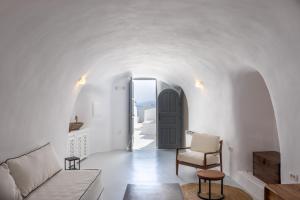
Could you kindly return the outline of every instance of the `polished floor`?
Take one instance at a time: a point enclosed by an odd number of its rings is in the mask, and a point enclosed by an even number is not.
[[[175,171],[175,150],[138,150],[133,152],[118,151],[94,154],[90,156],[82,162],[82,168],[88,169],[95,168],[99,168],[103,170],[104,198],[106,200],[122,200],[124,195],[127,184],[144,184],[167,183],[177,183],[181,184],[188,183],[197,182],[196,169],[184,166],[180,166],[179,171],[179,176],[176,176]],[[225,184],[235,185],[235,183],[226,176]]]

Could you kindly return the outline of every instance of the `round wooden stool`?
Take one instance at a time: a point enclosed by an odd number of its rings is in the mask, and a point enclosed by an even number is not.
[[[199,179],[199,186],[198,197],[202,199],[209,200],[220,200],[224,199],[223,188],[223,180],[225,176],[225,175],[223,172],[215,170],[201,170],[197,172],[197,175]],[[221,193],[219,194],[213,194],[211,191],[211,181],[221,181]],[[208,193],[202,193],[201,183],[201,179],[202,179],[209,182],[208,189]]]

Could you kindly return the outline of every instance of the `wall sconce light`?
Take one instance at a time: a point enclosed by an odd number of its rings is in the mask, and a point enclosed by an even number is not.
[[[204,90],[204,85],[203,81],[199,80],[196,80],[195,85],[196,88],[201,88],[199,89]]]
[[[86,75],[82,75],[84,76],[81,76],[79,80],[77,81],[77,85],[85,85],[86,83]]]

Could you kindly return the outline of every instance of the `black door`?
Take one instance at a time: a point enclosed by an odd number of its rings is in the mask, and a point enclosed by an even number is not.
[[[181,146],[181,105],[179,94],[174,90],[170,89],[166,89],[161,92],[158,98],[158,148],[165,149],[171,149],[176,148]]]

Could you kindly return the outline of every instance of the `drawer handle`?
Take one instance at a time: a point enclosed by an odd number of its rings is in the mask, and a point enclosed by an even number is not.
[[[265,165],[266,163],[266,158],[265,160],[264,158],[262,163]]]

